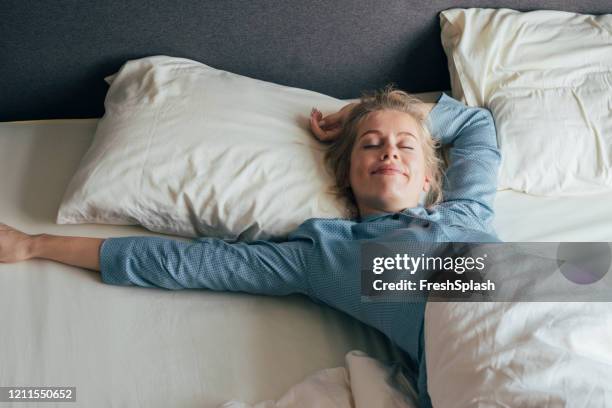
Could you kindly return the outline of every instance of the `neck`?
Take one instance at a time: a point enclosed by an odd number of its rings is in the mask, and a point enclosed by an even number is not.
[[[408,205],[393,207],[395,206],[372,206],[372,207],[365,205],[359,204],[358,207],[360,217],[363,218],[374,215],[400,212],[407,208],[417,207],[416,205],[412,206]]]

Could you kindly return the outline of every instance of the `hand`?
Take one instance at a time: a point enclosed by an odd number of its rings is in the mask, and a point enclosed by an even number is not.
[[[345,106],[339,111],[324,117],[320,111],[315,108],[312,109],[310,119],[310,128],[315,137],[322,142],[332,142],[339,136],[348,117],[351,111],[356,104],[357,103],[352,103]]]
[[[17,230],[5,224],[0,223],[0,263],[11,263],[26,260],[31,258],[31,249],[33,238],[32,236]]]
[[[422,102],[418,107],[422,114],[424,118],[428,118],[429,115],[432,109],[435,107],[436,103],[428,103]]]

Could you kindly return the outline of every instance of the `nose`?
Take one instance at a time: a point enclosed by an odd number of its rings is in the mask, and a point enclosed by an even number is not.
[[[391,145],[387,145],[383,151],[381,153],[381,161],[383,161],[391,158],[394,159],[399,159],[398,151],[395,147]]]

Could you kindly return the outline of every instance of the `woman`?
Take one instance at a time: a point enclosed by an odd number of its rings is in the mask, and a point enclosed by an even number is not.
[[[153,237],[136,237],[101,239],[43,235],[30,236],[4,225],[0,229],[0,262],[12,262],[34,258],[43,258],[100,271],[103,282],[120,285],[156,286],[170,289],[201,288],[278,295],[299,292],[337,308],[380,330],[407,352],[419,370],[417,383],[422,407],[431,405],[427,392],[423,337],[424,303],[398,302],[362,302],[359,257],[361,244],[375,240],[388,240],[406,242],[488,241],[496,239],[491,235],[492,203],[496,189],[496,175],[500,157],[496,144],[495,128],[490,113],[483,109],[466,107],[443,93],[436,104],[423,104],[403,92],[387,88],[324,118],[314,109],[311,118],[311,130],[321,141],[332,141],[327,159],[335,175],[339,191],[354,207],[355,219],[311,219],[306,221],[283,242],[256,241],[249,243],[229,243],[219,239],[201,238],[189,242]],[[429,131],[443,144],[451,145],[449,156],[450,163],[442,187],[440,165],[435,153],[436,142],[431,138]]]

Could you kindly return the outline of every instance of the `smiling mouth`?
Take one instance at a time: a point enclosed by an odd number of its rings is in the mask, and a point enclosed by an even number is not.
[[[404,176],[408,177],[409,176],[402,171],[402,170],[395,168],[389,167],[385,167],[387,168],[381,168],[372,172],[371,174],[373,175],[388,176]]]
[[[381,169],[372,173],[372,174],[377,175],[403,175],[403,174],[400,170],[392,169]]]

